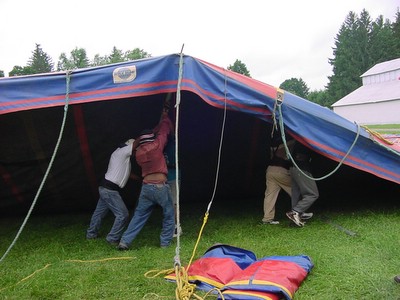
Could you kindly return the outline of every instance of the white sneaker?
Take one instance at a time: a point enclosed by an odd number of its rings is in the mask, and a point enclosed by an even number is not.
[[[271,220],[267,221],[263,221],[261,222],[265,225],[278,225],[279,223],[279,221],[275,220]]]
[[[293,210],[288,212],[287,211],[286,215],[290,220],[294,222],[297,226],[302,227],[304,226],[304,222],[301,221],[300,214],[297,212]]]

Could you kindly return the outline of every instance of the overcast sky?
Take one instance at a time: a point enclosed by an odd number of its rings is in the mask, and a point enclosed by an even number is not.
[[[374,21],[380,14],[394,22],[397,10],[400,6],[400,0],[337,0],[333,1],[321,0],[203,0],[199,1],[181,0],[63,0],[0,0],[0,69],[7,75],[15,65],[24,66],[28,63],[36,44],[40,44],[44,52],[51,56],[56,67],[60,53],[65,52],[68,56],[75,47],[86,49],[89,60],[93,58],[95,54],[108,55],[114,46],[124,51],[140,48],[154,56],[179,53],[184,43],[184,54],[196,57],[225,68],[234,63],[237,58],[246,65],[252,77],[274,86],[279,86],[284,80],[292,78],[302,78],[311,90],[323,89],[332,73],[328,59],[333,57],[334,40],[348,13],[352,11],[359,15],[363,8],[367,10]]]

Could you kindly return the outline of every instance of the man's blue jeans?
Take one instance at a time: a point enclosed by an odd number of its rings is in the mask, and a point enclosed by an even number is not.
[[[97,237],[99,232],[102,221],[107,214],[111,210],[115,217],[114,223],[111,229],[106,238],[107,242],[119,242],[124,229],[128,221],[129,216],[129,212],[118,191],[107,189],[101,186],[98,188],[100,197],[97,204],[96,208],[92,216],[88,230],[86,236],[88,239]]]
[[[154,207],[158,205],[162,207],[163,213],[163,217],[162,230],[160,236],[160,244],[162,247],[170,245],[173,235],[175,225],[174,218],[175,216],[169,186],[166,184],[143,184],[136,209],[131,221],[130,222],[127,229],[122,236],[121,243],[129,246],[139,233],[146,223],[152,212]]]

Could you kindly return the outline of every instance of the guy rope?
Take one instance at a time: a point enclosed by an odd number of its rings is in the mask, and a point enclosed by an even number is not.
[[[204,216],[202,225],[200,230],[193,250],[192,255],[186,268],[181,265],[180,250],[180,235],[177,233],[177,242],[174,260],[174,268],[172,269],[161,271],[151,270],[144,275],[151,278],[162,274],[166,275],[175,272],[176,282],[175,296],[177,300],[188,300],[194,297],[199,300],[204,299],[213,292],[215,291],[220,294],[221,299],[224,299],[222,292],[217,289],[210,290],[203,298],[195,294],[196,285],[189,282],[188,276],[188,272],[193,260],[205,226],[208,220],[209,214],[216,192],[218,181],[224,132],[225,128],[227,108],[226,106],[227,82],[227,78],[225,75],[224,108],[224,112],[218,154],[218,158],[213,193]],[[175,110],[176,108],[175,132],[175,136],[176,178],[178,178],[179,164],[178,134],[179,122],[179,109],[181,98],[181,85],[183,73],[183,46],[180,54],[179,69],[179,73],[177,86],[176,101]],[[177,200],[176,215],[177,228],[180,228],[179,187],[179,180],[177,180],[176,198]]]
[[[2,257],[0,259],[0,264],[4,260],[15,244],[23,230],[26,224],[29,219],[38,199],[42,189],[47,179],[49,173],[51,169],[57,153],[63,134],[65,126],[67,115],[69,103],[70,83],[71,75],[72,71],[68,70],[66,73],[66,92],[65,99],[64,114],[60,131],[59,136],[48,167],[41,183],[36,194],[34,199],[26,216],[22,224],[13,241]]]
[[[284,91],[278,88],[277,93],[277,100],[276,98],[273,114],[274,126],[276,126],[276,108],[279,113],[279,119],[278,121],[282,139],[285,149],[287,157],[288,157],[296,168],[306,177],[312,180],[318,181],[325,179],[332,175],[338,170],[352,150],[356,143],[359,137],[360,131],[360,127],[357,123],[357,131],[356,136],[352,144],[346,154],[342,158],[336,167],[332,171],[327,174],[323,176],[318,178],[314,178],[303,172],[298,166],[294,160],[288,148],[285,133],[284,123],[283,118],[282,109],[281,107],[284,101]]]

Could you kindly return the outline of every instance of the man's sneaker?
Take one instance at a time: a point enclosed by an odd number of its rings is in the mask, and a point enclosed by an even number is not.
[[[128,250],[129,248],[125,243],[121,242],[120,242],[117,247],[118,250],[123,251]]]
[[[181,236],[183,232],[182,233],[182,229],[180,225],[179,227],[179,229],[176,225],[175,228],[174,232],[173,237],[177,237],[178,235]]]
[[[398,283],[400,283],[400,275],[398,275],[394,277],[394,281]]]
[[[300,213],[297,212],[293,210],[291,211],[286,213],[286,216],[297,225],[297,226],[302,227],[304,226],[304,222],[302,222],[300,217]]]
[[[313,213],[312,212],[308,213],[305,212],[301,214],[301,220],[307,220],[312,218],[313,217]]]
[[[262,221],[263,224],[268,225],[278,225],[279,223],[279,221],[275,220],[271,220],[267,221]]]

